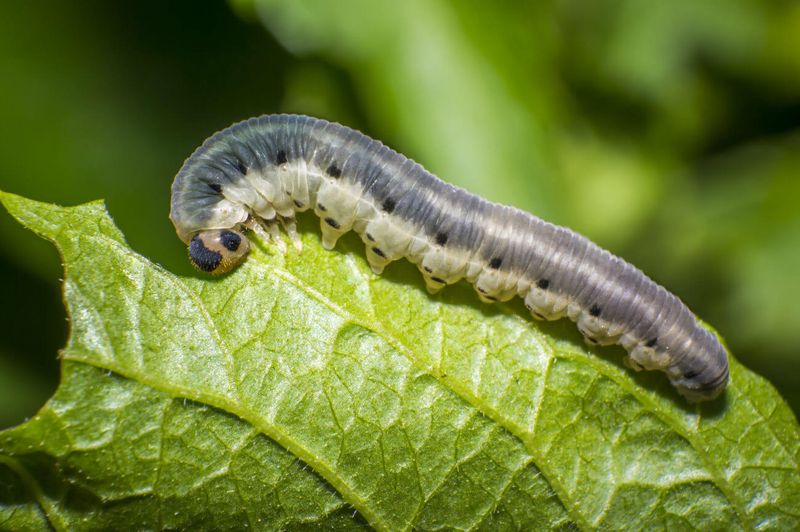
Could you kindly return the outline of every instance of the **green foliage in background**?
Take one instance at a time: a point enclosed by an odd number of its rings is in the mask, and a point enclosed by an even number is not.
[[[732,360],[729,391],[716,402],[690,406],[671,389],[661,374],[635,374],[619,365],[622,349],[588,349],[570,323],[534,324],[520,305],[481,305],[463,283],[431,298],[411,264],[393,265],[385,277],[373,276],[363,257],[363,246],[350,234],[334,253],[322,250],[312,216],[303,225],[304,252],[282,255],[258,242],[245,264],[230,275],[214,280],[175,276],[132,251],[100,202],[67,209],[0,192],[0,201],[21,223],[57,245],[65,265],[64,297],[73,326],[62,355],[62,382],[56,394],[32,420],[0,433],[0,529],[151,528],[155,529],[292,528],[308,527],[362,528],[365,522],[379,529],[439,528],[536,529],[574,524],[582,528],[630,528],[792,529],[800,526],[800,430],[791,411],[770,384]]]
[[[512,2],[413,0],[400,2],[292,0],[234,0],[229,5],[182,0],[157,5],[126,0],[115,2],[39,3],[7,2],[0,6],[0,113],[4,124],[0,146],[0,189],[70,205],[102,196],[135,249],[174,272],[188,274],[190,266],[167,218],[170,181],[184,159],[209,133],[250,116],[275,112],[298,112],[336,120],[364,131],[419,161],[444,179],[494,200],[510,203],[575,229],[637,265],[681,297],[699,316],[722,332],[738,359],[773,381],[796,409],[800,406],[800,207],[800,3],[753,0],[643,2],[635,0]],[[33,413],[51,394],[57,380],[55,354],[68,334],[58,296],[59,262],[51,247],[31,240],[9,217],[0,215],[0,291],[16,304],[1,306],[0,319],[8,328],[0,343],[0,426],[10,426]]]

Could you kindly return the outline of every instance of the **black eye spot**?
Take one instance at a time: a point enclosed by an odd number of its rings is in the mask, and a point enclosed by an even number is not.
[[[335,229],[339,229],[340,225],[337,221],[332,218],[329,217],[324,219],[325,223],[327,223],[327,224]]]
[[[691,370],[689,370],[683,374],[684,378],[688,379],[692,379],[698,376],[699,372]]]
[[[545,320],[546,319],[545,316],[538,312],[535,312],[534,310],[533,315],[536,317],[541,320]]]
[[[332,177],[337,178],[341,177],[341,169],[336,166],[335,163],[333,163],[327,168],[326,173]]]
[[[492,296],[484,295],[485,299],[491,301],[497,301],[497,298]]]
[[[220,241],[225,248],[232,252],[236,251],[239,247],[241,243],[241,237],[237,234],[233,232],[229,231],[223,231],[220,235]]]
[[[448,239],[448,235],[444,232],[440,232],[435,235],[435,240],[438,245],[443,246],[447,243]]]
[[[376,241],[372,234],[368,233],[365,234],[365,235],[368,240],[372,242]]]
[[[536,284],[537,284],[537,287],[543,290],[547,290],[550,285],[550,281],[547,279],[539,279]]]
[[[395,208],[396,204],[396,203],[392,198],[387,198],[383,201],[382,206],[382,210],[386,212],[387,213],[392,213]]]
[[[442,279],[438,277],[430,277],[431,281],[441,284],[446,284],[446,282]]]
[[[212,272],[218,267],[222,260],[222,257],[220,253],[210,250],[206,247],[199,235],[195,235],[190,242],[189,249],[190,259],[195,266],[202,271],[207,272]]]
[[[432,269],[430,267],[424,266],[423,269],[428,273],[432,273]]]
[[[373,247],[372,250],[375,254],[381,257],[385,258],[386,256],[383,251],[379,248],[377,247]]]
[[[656,337],[655,337],[651,339],[646,343],[646,347],[651,348],[656,346],[658,338]]]
[[[323,204],[319,203],[318,202],[317,207],[320,211],[325,212],[327,211],[327,209]]]
[[[248,169],[246,165],[240,160],[236,160],[236,166],[238,171],[242,174],[246,174]]]
[[[215,193],[220,194],[222,193],[222,186],[216,183],[208,183],[209,188],[213,190]]]
[[[276,155],[276,163],[274,164],[279,165],[284,164],[288,161],[286,152],[283,150],[279,150]]]
[[[600,315],[601,313],[601,308],[596,304],[595,304],[590,308],[589,312],[591,316],[596,317]]]
[[[299,208],[301,208],[305,205],[300,201],[295,199],[294,202],[295,206]]]
[[[486,294],[486,290],[480,287],[476,287],[477,291],[482,294]]]
[[[595,338],[589,337],[587,336],[586,338],[588,342],[589,342],[594,345],[597,345],[598,343],[598,342]]]
[[[499,269],[502,264],[502,258],[498,257],[493,257],[495,258],[492,258],[489,264],[490,268],[495,269]]]

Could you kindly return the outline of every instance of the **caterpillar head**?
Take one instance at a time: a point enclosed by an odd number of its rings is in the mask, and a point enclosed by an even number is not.
[[[202,271],[216,275],[226,273],[239,264],[249,251],[249,240],[239,231],[232,229],[213,229],[203,231],[193,236],[188,247],[189,257],[194,266]]]

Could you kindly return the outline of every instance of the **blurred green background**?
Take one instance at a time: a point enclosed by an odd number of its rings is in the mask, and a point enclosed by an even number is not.
[[[775,383],[797,412],[800,407],[800,57],[800,2],[734,0],[482,2],[465,0],[355,1],[268,0],[144,2],[79,2],[5,2],[0,5],[0,189],[45,201],[71,205],[102,197],[134,249],[178,274],[191,274],[186,255],[167,218],[171,180],[185,157],[209,134],[238,120],[265,113],[297,112],[335,120],[360,129],[412,157],[443,178],[493,200],[513,204],[581,232],[635,264],[676,293],[726,338],[735,356]],[[68,329],[60,297],[61,264],[54,247],[26,232],[5,213],[0,214],[0,285],[3,331],[0,343],[0,427],[12,425],[33,414],[54,390],[58,377],[57,350],[65,344]]]

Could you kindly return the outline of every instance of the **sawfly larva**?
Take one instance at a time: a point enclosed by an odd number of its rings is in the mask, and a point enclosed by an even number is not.
[[[636,369],[662,370],[681,394],[694,401],[712,399],[725,389],[729,376],[727,352],[715,336],[703,327],[679,299],[631,265],[570,230],[546,222],[524,211],[491,202],[444,182],[413,161],[353,129],[319,119],[293,115],[270,115],[243,121],[213,135],[184,163],[172,186],[171,218],[197,269],[215,274],[227,272],[241,261],[250,247],[244,229],[251,229],[285,250],[280,226],[299,250],[294,213],[312,209],[321,220],[322,246],[331,250],[341,235],[353,229],[366,245],[367,261],[377,275],[392,261],[405,257],[419,267],[431,294],[464,278],[473,285],[483,302],[504,301],[518,295],[536,319],[554,320],[568,315],[590,344],[620,344],[628,351],[627,364]]]

